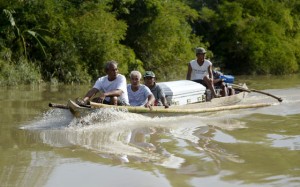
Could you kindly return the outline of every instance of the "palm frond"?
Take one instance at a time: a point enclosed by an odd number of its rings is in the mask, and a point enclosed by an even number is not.
[[[34,39],[38,42],[39,46],[42,50],[45,56],[46,58],[47,56],[46,52],[42,43],[43,42],[44,43],[47,45],[47,43],[40,34],[34,31],[30,30],[26,30],[26,32],[34,38],[36,38]],[[42,42],[41,41],[42,39]]]
[[[3,11],[7,17],[9,21],[11,24],[11,26],[15,27],[16,26],[12,13],[14,13],[14,11],[9,11],[11,10],[4,9]]]
[[[41,35],[52,36],[53,36],[53,33],[47,29],[37,28],[33,28],[29,30],[34,31],[37,33],[41,36]]]

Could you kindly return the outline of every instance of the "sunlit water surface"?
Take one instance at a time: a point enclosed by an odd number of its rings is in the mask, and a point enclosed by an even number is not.
[[[87,86],[55,86],[51,85],[10,88],[1,89],[0,156],[0,186],[22,186],[26,187],[43,186],[49,187],[70,186],[74,187],[89,186],[131,186],[141,187],[172,186],[176,187],[217,186],[300,186],[300,80],[299,76],[275,78],[264,77],[266,84],[262,84],[261,78],[255,78],[243,77],[239,79],[246,82],[251,86],[283,98],[284,102],[280,103],[266,95],[251,93],[243,103],[250,103],[271,102],[275,104],[268,107],[179,116],[157,117],[151,117],[111,109],[99,110],[81,119],[75,119],[68,110],[60,109],[53,109],[46,107],[49,102],[65,103],[67,99],[83,95],[88,88]]]

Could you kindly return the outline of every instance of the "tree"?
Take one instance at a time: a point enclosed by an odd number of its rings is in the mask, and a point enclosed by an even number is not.
[[[129,48],[119,43],[124,39],[126,33],[127,25],[122,21],[117,20],[113,14],[106,11],[106,6],[100,3],[97,7],[92,10],[86,11],[76,19],[72,25],[75,29],[73,34],[76,42],[76,47],[80,56],[81,60],[87,68],[92,77],[96,79],[100,75],[105,73],[103,69],[105,62],[111,60],[115,60],[119,62],[119,66],[120,72],[125,74],[128,73],[128,65],[135,61],[135,55],[133,51]],[[82,10],[92,5],[87,5],[82,5]]]
[[[203,7],[200,12],[201,18],[200,24],[196,26],[198,35],[204,34],[204,39],[211,44],[211,48],[215,57],[214,61],[220,62],[221,66],[232,71],[235,74],[272,74],[293,73],[299,70],[299,66],[297,62],[299,48],[295,47],[299,45],[294,41],[299,30],[294,24],[295,21],[291,13],[291,9],[287,7],[285,3],[280,2],[256,0],[240,0],[235,2],[225,1],[217,5],[217,9],[213,10]],[[207,16],[206,12],[210,12],[211,16]],[[278,68],[284,68],[279,72]],[[284,49],[285,53],[280,52]],[[206,32],[208,30],[213,32]]]
[[[23,56],[26,58],[30,58],[31,56],[31,51],[33,51],[35,47],[38,47],[42,52],[44,56],[46,56],[46,52],[44,48],[44,46],[48,44],[47,43],[43,37],[39,32],[49,34],[51,34],[48,30],[44,29],[35,28],[29,29],[23,28],[25,29],[20,29],[17,25],[13,16],[14,10],[10,10],[4,9],[3,12],[7,18],[7,20],[10,24],[11,25],[6,24],[6,28],[3,30],[6,30],[2,33],[5,34],[9,42],[8,41],[8,46],[11,46],[12,51],[14,51],[15,55],[14,54],[15,58],[19,58]]]
[[[192,34],[192,29],[189,23],[196,19],[198,13],[179,1],[154,1],[132,0],[130,1],[114,1],[112,10],[119,12],[118,18],[123,20],[128,24],[128,29],[124,44],[131,47],[135,51],[137,58],[143,62],[144,69],[154,71],[163,79],[168,79],[172,78],[176,79],[181,78],[185,78],[185,72],[188,61],[192,58],[194,58],[194,48],[201,44],[201,37],[198,37]],[[127,11],[121,11],[118,10],[129,10]]]

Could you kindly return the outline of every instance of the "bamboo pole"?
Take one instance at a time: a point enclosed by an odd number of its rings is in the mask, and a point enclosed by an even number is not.
[[[264,107],[272,105],[271,103],[248,104],[242,105],[238,105],[224,106],[209,108],[187,109],[172,109],[172,105],[171,107],[166,109],[163,107],[153,107],[151,111],[149,108],[142,107],[122,106],[115,106],[98,103],[91,102],[91,107],[94,108],[113,108],[117,109],[126,110],[129,112],[138,113],[166,113],[183,114],[202,113],[208,112],[212,112],[228,110],[242,109],[251,108],[255,108]]]

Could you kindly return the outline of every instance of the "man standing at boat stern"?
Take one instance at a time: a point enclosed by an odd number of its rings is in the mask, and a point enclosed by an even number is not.
[[[186,79],[189,80],[196,81],[194,82],[200,83],[210,90],[213,97],[217,97],[216,91],[215,91],[214,87],[212,69],[212,64],[209,60],[205,59],[206,51],[204,48],[200,47],[197,47],[195,51],[197,59],[196,57],[196,59],[189,62],[188,66],[188,70]]]
[[[151,71],[146,71],[144,75],[144,82],[146,86],[150,89],[155,98],[154,106],[164,106],[165,108],[169,108],[169,106],[166,99],[165,94],[160,86],[156,84],[155,79],[155,74]]]
[[[93,88],[88,91],[83,99],[84,100],[78,100],[79,104],[86,105],[89,100],[97,93],[100,92],[100,95],[94,98],[92,101],[95,102],[113,105],[129,105],[128,95],[127,90],[127,85],[125,76],[118,73],[118,63],[115,61],[110,61],[106,63],[105,68],[106,75],[102,77],[98,78],[93,87]]]

